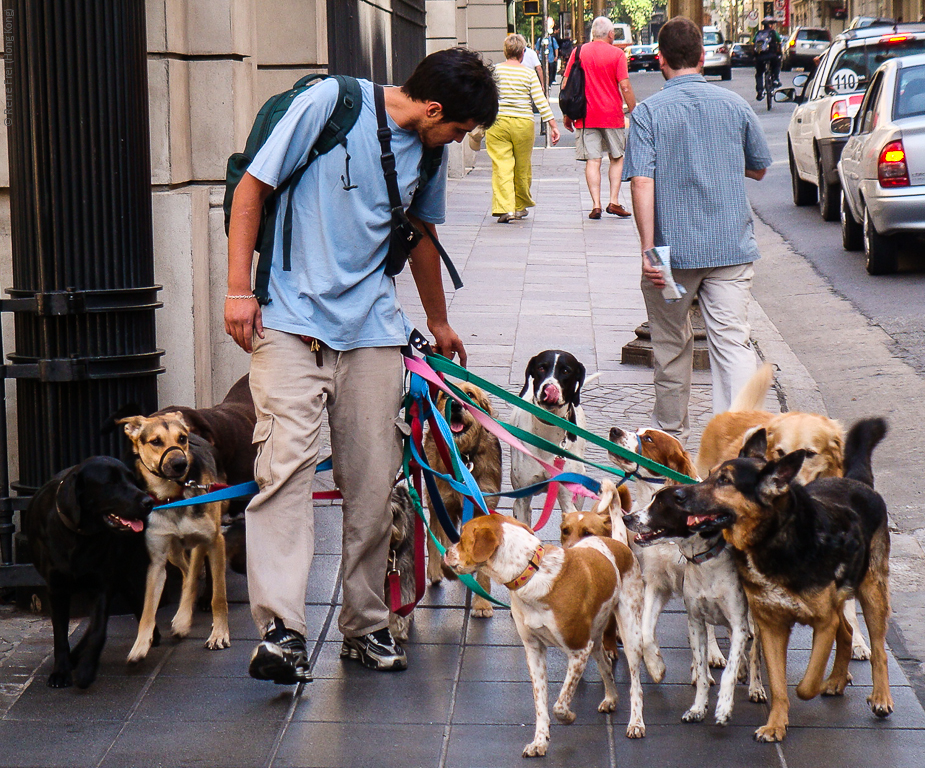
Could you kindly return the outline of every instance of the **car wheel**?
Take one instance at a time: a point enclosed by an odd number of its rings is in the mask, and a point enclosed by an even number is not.
[[[869,210],[865,208],[863,223],[863,240],[867,270],[870,275],[883,275],[895,273],[898,266],[896,241],[894,237],[883,236],[877,233],[870,216]]]
[[[861,250],[864,245],[863,228],[856,220],[852,214],[847,201],[846,193],[843,188],[840,197],[840,217],[843,246],[846,251],[856,251]]]
[[[728,81],[732,79],[732,69],[731,65],[726,67],[721,70],[721,79],[724,81]]]
[[[826,183],[821,159],[817,156],[816,161],[817,177],[818,201],[820,214],[825,221],[834,221],[838,219],[839,215],[838,209],[840,185],[830,185]]]
[[[816,188],[813,184],[803,181],[799,176],[796,166],[792,150],[788,145],[789,163],[791,178],[793,202],[797,206],[807,206],[816,203]]]

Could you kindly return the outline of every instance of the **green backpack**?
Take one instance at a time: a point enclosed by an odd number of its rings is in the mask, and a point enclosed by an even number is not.
[[[231,155],[227,163],[224,200],[223,205],[226,235],[228,234],[233,197],[238,184],[256,155],[296,97],[320,81],[332,77],[337,81],[339,89],[337,102],[333,111],[308,155],[306,163],[294,171],[291,176],[277,187],[264,203],[255,249],[259,254],[255,280],[254,293],[261,306],[269,303],[269,282],[279,197],[287,188],[293,191],[312,162],[339,144],[347,150],[347,135],[357,121],[362,105],[362,93],[357,78],[340,75],[311,74],[298,80],[291,89],[270,98],[259,110],[247,140],[244,152]],[[443,158],[443,147],[425,148],[420,166],[420,189],[440,170]],[[284,214],[282,251],[283,259],[282,270],[291,271],[292,213],[292,191],[290,193]],[[349,166],[350,156],[347,151],[345,163],[344,189],[353,189],[350,180]],[[455,283],[461,283],[451,268]]]
[[[308,155],[307,162],[300,167],[267,198],[263,209],[255,248],[259,253],[254,292],[259,303],[264,305],[269,302],[268,285],[280,195],[287,189],[294,190],[312,161],[341,144],[347,151],[347,135],[356,122],[362,103],[362,95],[358,81],[351,77],[334,75],[339,87],[338,99],[333,112]],[[312,74],[299,79],[291,89],[270,98],[259,110],[247,140],[244,152],[231,155],[227,163],[225,190],[223,205],[226,235],[228,233],[233,197],[238,184],[256,155],[297,96],[329,76],[322,74]],[[291,270],[292,197],[290,193],[284,216],[283,247],[283,270]],[[346,157],[346,169],[345,188],[349,188],[349,152]]]

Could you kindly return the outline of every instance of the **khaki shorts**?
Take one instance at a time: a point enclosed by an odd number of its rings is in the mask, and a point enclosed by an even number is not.
[[[576,130],[576,160],[585,160],[602,158],[606,153],[614,160],[621,158],[624,154],[626,138],[625,128],[584,128]]]

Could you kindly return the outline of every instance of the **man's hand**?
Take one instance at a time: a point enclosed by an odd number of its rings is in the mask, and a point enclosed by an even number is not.
[[[444,322],[440,323],[432,323],[428,320],[428,328],[435,338],[434,351],[452,360],[457,352],[459,355],[459,362],[461,366],[465,367],[467,363],[467,354],[462,341],[449,324]]]
[[[574,130],[573,121],[567,116],[563,114],[563,124],[566,129],[571,132],[575,131]]]
[[[647,256],[643,252],[642,257],[642,268],[643,276],[647,279],[657,288],[661,288],[665,287],[666,283],[663,277],[661,270],[651,264]]]
[[[262,315],[260,307],[256,299],[234,299],[226,298],[224,308],[225,330],[243,350],[250,354],[253,350],[252,335],[255,331],[260,338],[264,338],[264,328],[262,324]]]

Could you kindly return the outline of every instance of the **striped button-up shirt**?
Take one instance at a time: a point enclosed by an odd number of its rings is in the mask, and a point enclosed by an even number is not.
[[[753,230],[752,212],[745,190],[745,171],[766,169],[772,162],[770,151],[756,115],[744,99],[729,90],[706,82],[700,74],[677,76],[667,81],[662,90],[639,103],[633,113],[628,134],[623,174],[624,180],[637,176],[653,178],[655,182],[654,245],[671,247],[671,266],[676,269],[705,268],[749,263],[759,258]]]

